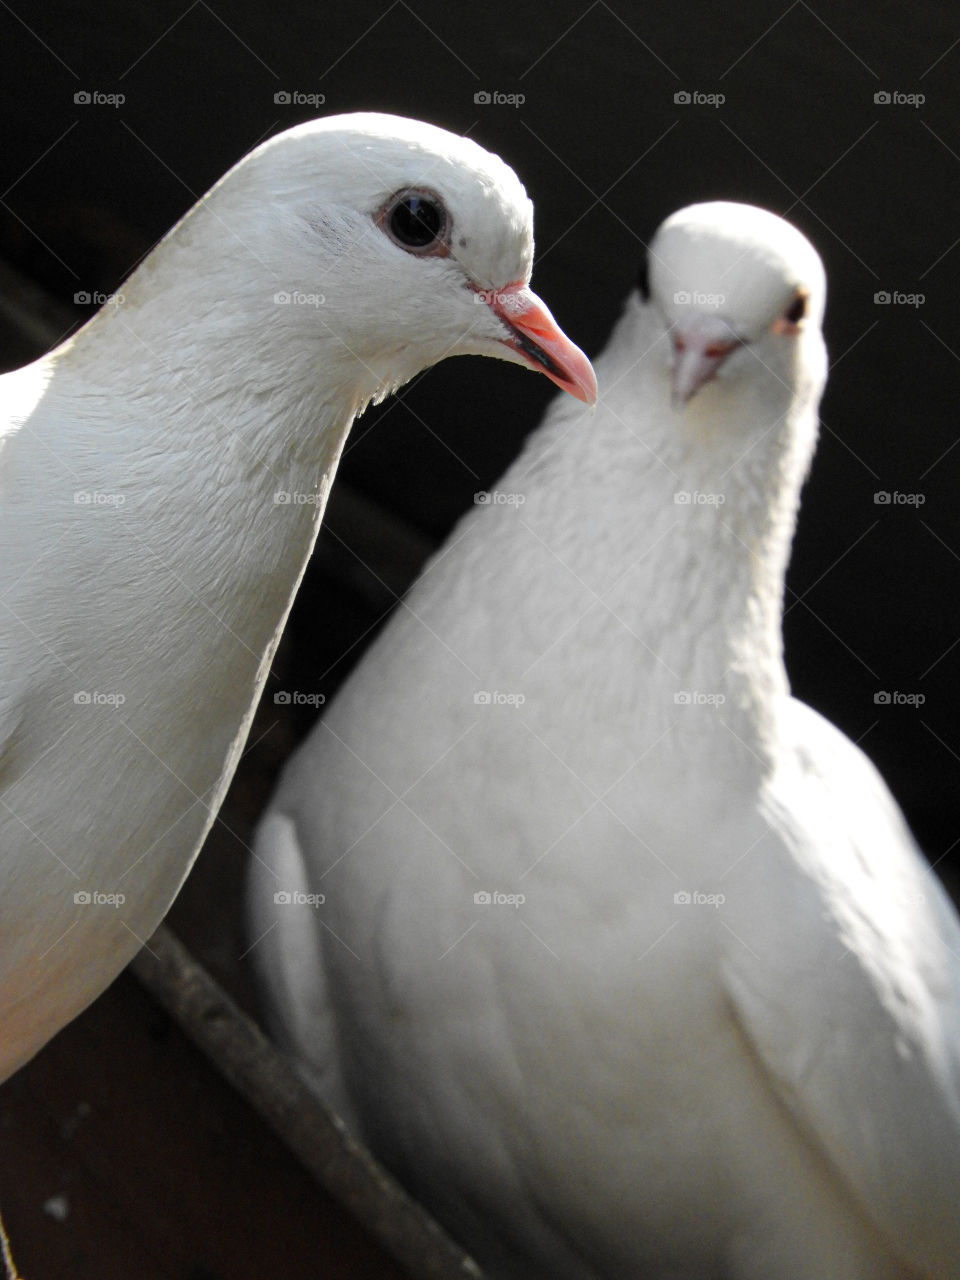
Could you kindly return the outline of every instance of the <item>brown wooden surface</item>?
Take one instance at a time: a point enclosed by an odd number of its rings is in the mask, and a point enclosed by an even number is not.
[[[290,1154],[133,979],[125,973],[103,997],[0,1090],[0,1197],[17,1264],[27,1280],[243,1280],[263,1277],[398,1280],[403,1276],[339,1206],[318,1190]],[[67,1216],[59,1222],[47,1206],[59,1196],[66,1203]]]
[[[342,1119],[323,1106],[294,1063],[233,1000],[167,925],[160,925],[130,966],[130,971],[219,1070],[226,1082],[263,1118],[320,1186],[353,1214],[406,1273],[418,1280],[483,1280],[477,1265],[348,1129]]]

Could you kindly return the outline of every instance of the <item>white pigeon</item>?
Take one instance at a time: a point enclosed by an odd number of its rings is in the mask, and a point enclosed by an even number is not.
[[[527,286],[532,264],[532,206],[512,169],[471,141],[423,123],[385,115],[361,114],[316,120],[280,134],[247,156],[196,205],[89,324],[43,360],[3,377],[0,451],[0,663],[0,1079],[9,1075],[106,987],[159,923],[179,889],[220,804],[238,759],[282,629],[315,539],[331,481],[351,422],[363,409],[444,356],[476,352],[532,365],[584,400],[596,397],[592,369]]]
[[[650,298],[634,295],[597,367],[602,399],[588,429],[568,403],[557,403],[508,474],[453,534],[288,768],[259,832],[248,898],[251,931],[274,1025],[327,1099],[497,1278],[569,1280],[885,1280],[960,1276],[960,927],[883,782],[865,756],[827,721],[790,697],[780,639],[784,578],[802,484],[814,449],[826,361],[821,329],[826,279],[818,255],[800,232],[766,210],[713,202],[684,209],[662,225],[649,249]]]

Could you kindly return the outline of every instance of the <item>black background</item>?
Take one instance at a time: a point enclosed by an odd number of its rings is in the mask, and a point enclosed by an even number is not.
[[[822,442],[804,501],[789,586],[786,639],[793,688],[861,743],[886,774],[930,856],[937,862],[960,838],[958,683],[960,668],[960,516],[958,506],[960,347],[957,318],[960,221],[960,22],[945,5],[881,3],[845,11],[803,3],[687,4],[442,4],[150,3],[0,5],[3,135],[0,159],[0,254],[72,306],[75,293],[115,290],[142,255],[233,162],[264,137],[315,114],[372,109],[418,116],[471,136],[515,165],[536,203],[538,255],[534,284],[570,335],[593,356],[602,348],[658,221],[685,203],[717,197],[755,202],[789,216],[821,249],[830,284],[826,332],[834,367],[822,411]],[[340,477],[438,541],[479,488],[491,486],[553,394],[548,383],[514,367],[473,359],[446,362],[356,425]],[[306,580],[287,643],[308,648],[339,643],[315,573]],[[925,696],[921,707],[875,704],[880,689]],[[875,304],[877,291],[924,294],[922,306]],[[923,506],[875,504],[880,490],[924,495]],[[476,104],[482,90],[526,95],[522,106]],[[79,91],[126,95],[119,107],[74,102]],[[325,95],[322,108],[276,103],[281,92]],[[677,103],[682,91],[725,95],[720,106]],[[34,355],[11,337],[0,353],[8,366]],[[923,105],[874,101],[878,92],[925,95]],[[360,652],[359,646],[329,675],[330,688]]]

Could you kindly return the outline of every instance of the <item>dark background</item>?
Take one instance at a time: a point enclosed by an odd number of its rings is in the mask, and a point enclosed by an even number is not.
[[[794,689],[860,741],[886,774],[930,856],[938,861],[960,837],[960,730],[956,718],[960,641],[960,516],[956,499],[958,464],[960,201],[960,23],[945,5],[883,3],[841,13],[803,3],[658,4],[405,3],[110,3],[0,6],[3,118],[0,164],[0,256],[70,305],[79,291],[111,291],[188,206],[251,146],[319,109],[275,103],[278,91],[325,95],[322,113],[377,109],[418,116],[472,136],[516,166],[536,203],[538,251],[534,283],[569,333],[592,355],[600,350],[635,277],[645,241],[665,214],[690,201],[721,197],[756,202],[787,215],[813,239],[826,261],[830,286],[826,331],[834,367],[823,408],[822,442],[805,498],[792,568],[786,633]],[[552,388],[517,368],[473,359],[446,363],[356,425],[340,478],[438,542],[478,488],[490,486],[538,420]],[[329,693],[362,648],[333,665],[351,636],[330,623],[315,573],[305,583],[287,646],[304,647]],[[923,694],[922,707],[876,705],[879,690]],[[479,90],[525,94],[521,107],[475,104]],[[923,506],[875,505],[878,490],[924,495]],[[880,290],[924,294],[921,306],[874,304]],[[678,91],[725,94],[720,107],[675,103]],[[74,103],[77,91],[126,95],[120,107]],[[882,91],[926,95],[922,106],[874,102]],[[35,354],[10,336],[0,353],[8,366]]]
[[[0,367],[26,362],[92,313],[74,295],[111,292],[193,201],[255,143],[319,110],[275,102],[276,93],[324,94],[323,113],[372,108],[417,116],[468,134],[515,165],[536,203],[538,252],[534,283],[571,336],[593,356],[604,346],[656,224],[680,205],[717,197],[755,202],[789,216],[821,249],[831,286],[825,330],[834,366],[823,408],[822,442],[806,494],[789,582],[786,640],[793,687],[861,743],[885,773],[930,857],[943,870],[960,867],[960,506],[957,502],[960,256],[960,18],[931,1],[838,11],[799,0],[741,4],[509,3],[255,3],[27,4],[0,0]],[[25,1274],[77,1280],[132,1273],[154,1280],[256,1275],[387,1277],[397,1273],[305,1176],[127,975],[0,1090],[0,1199]],[[553,393],[546,380],[494,360],[450,360],[359,421],[351,437],[317,547],[233,788],[170,920],[227,989],[251,1007],[239,908],[241,862],[277,771],[311,723],[310,709],[273,706],[274,688],[333,691],[430,548],[514,456]],[[32,284],[59,302],[31,330]],[[526,95],[520,107],[475,104],[480,90]],[[924,505],[875,505],[875,491],[923,495]],[[878,291],[925,295],[922,306],[874,304]],[[875,704],[879,690],[923,695],[922,706]],[[126,95],[122,106],[75,103],[81,92]],[[719,107],[674,102],[682,92],[726,95]],[[925,95],[922,106],[873,100],[894,92]],[[65,1222],[50,1216],[52,1195],[70,1201]]]

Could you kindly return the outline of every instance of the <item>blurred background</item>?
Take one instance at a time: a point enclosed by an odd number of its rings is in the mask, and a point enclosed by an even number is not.
[[[960,506],[955,497],[960,459],[960,94],[960,21],[950,7],[924,0],[910,11],[884,0],[864,10],[753,0],[738,5],[510,2],[456,7],[425,0],[343,4],[305,3],[48,3],[37,9],[0,3],[4,130],[0,164],[0,361],[8,368],[30,359],[85,320],[190,205],[245,152],[268,136],[311,116],[370,108],[417,116],[472,137],[516,167],[535,202],[538,254],[533,283],[571,337],[592,356],[602,349],[658,222],[681,205],[714,197],[754,202],[791,218],[821,250],[830,280],[826,332],[833,367],[822,411],[821,443],[804,499],[789,583],[785,633],[793,689],[857,740],[883,771],[937,869],[960,865]],[[280,687],[332,695],[428,552],[516,454],[553,393],[546,380],[499,362],[459,359],[436,368],[358,422],[348,444],[318,550],[298,600],[246,754],[219,822],[171,918],[193,949],[242,1001],[250,1003],[238,914],[240,869],[252,827],[283,761],[310,727],[315,709],[274,705]],[[114,1131],[116,1166],[123,1166],[126,1124],[73,1126],[69,1160],[62,1127],[81,1103],[74,1066],[88,1052],[134,1082],[149,1062],[176,1078],[171,1052],[157,1065],[158,1016],[127,977],[0,1093],[0,1125],[24,1142],[47,1124],[51,1159],[27,1188],[14,1173],[0,1183],[34,1275],[86,1275],[78,1227],[42,1207],[66,1179],[89,1186],[90,1164]],[[220,1245],[173,1258],[160,1244],[168,1227],[157,1226],[155,1271],[143,1264],[144,1232],[127,1232],[141,1275],[255,1275],[253,1256],[227,1264]],[[117,1238],[117,1190],[105,1175],[101,1201],[86,1204],[86,1229]],[[254,1141],[225,1160],[223,1176],[254,1178],[268,1166]],[[351,1255],[335,1275],[391,1275]],[[179,1069],[193,1091],[197,1074],[185,1046]],[[145,1038],[142,1061],[128,1047],[135,1026]],[[51,1254],[53,1226],[70,1242]],[[289,1274],[319,1274],[293,1259]]]

